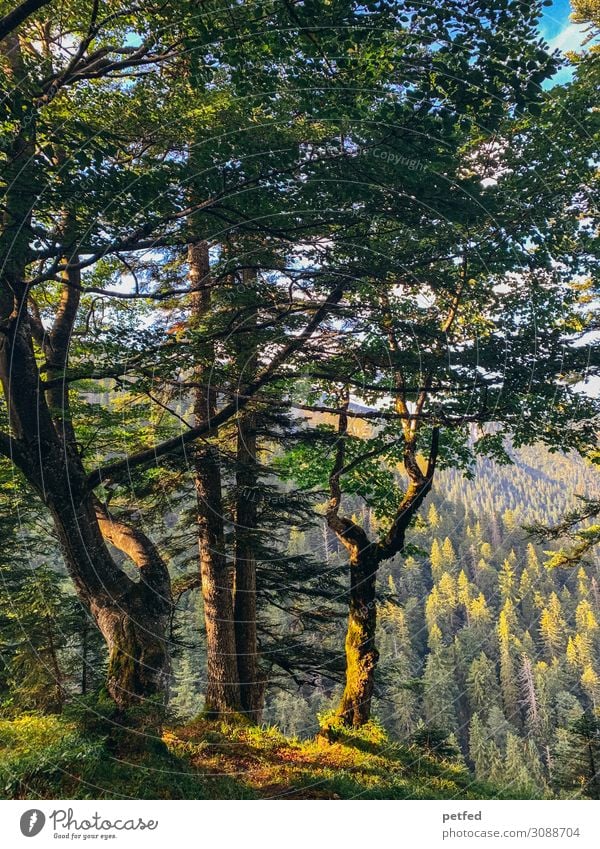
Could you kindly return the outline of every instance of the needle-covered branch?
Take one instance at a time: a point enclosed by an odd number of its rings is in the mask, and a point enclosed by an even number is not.
[[[146,465],[164,456],[184,450],[185,446],[206,435],[246,407],[254,395],[270,381],[284,363],[305,345],[325,318],[339,302],[343,295],[344,287],[340,284],[333,289],[328,297],[321,304],[303,330],[275,354],[269,363],[259,374],[257,378],[250,383],[237,395],[235,399],[224,407],[206,422],[188,429],[180,435],[164,441],[151,448],[143,450],[120,460],[109,463],[93,471],[88,478],[88,485],[91,490],[105,481],[111,480],[133,468]]]

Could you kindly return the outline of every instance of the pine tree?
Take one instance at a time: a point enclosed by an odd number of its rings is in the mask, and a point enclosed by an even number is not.
[[[540,617],[540,631],[543,642],[550,657],[558,657],[564,649],[565,643],[565,632],[566,624],[562,615],[562,609],[560,601],[556,592],[552,592],[547,605],[543,610]]]
[[[585,666],[581,675],[581,686],[588,696],[592,708],[595,712],[600,706],[600,677],[591,664]]]
[[[500,591],[503,601],[509,599],[514,602],[516,600],[516,573],[511,559],[507,558],[504,561],[500,570],[498,579]]]
[[[526,743],[510,731],[507,735],[504,763],[505,779],[506,785],[514,792],[525,798],[537,795],[539,789],[536,785],[536,777],[531,762],[531,753]],[[534,770],[539,773],[536,763]]]
[[[457,583],[457,602],[463,606],[468,624],[469,623],[470,617],[471,597],[471,587],[467,576],[463,568],[459,575]]]
[[[513,632],[515,621],[514,608],[511,601],[507,599],[499,617],[497,628],[500,658],[500,680],[503,700],[507,717],[514,722],[518,721],[519,709],[519,701],[515,660],[515,638]]]
[[[589,634],[591,636],[598,631],[598,622],[591,605],[587,599],[583,599],[577,606],[575,620],[577,629],[581,632]]]
[[[536,621],[537,613],[534,601],[534,582],[527,566],[523,571],[519,582],[518,597],[520,601],[521,619],[524,626],[527,630],[531,629]]]
[[[199,684],[198,666],[193,661],[188,651],[182,657],[180,662],[175,666],[173,692],[170,706],[181,717],[188,720],[200,713],[202,708],[202,693]]]
[[[449,537],[445,537],[441,548],[441,552],[444,568],[451,572],[453,572],[457,562],[457,558],[452,541]]]
[[[467,691],[473,711],[485,718],[493,706],[500,704],[500,692],[494,663],[489,659],[485,653],[481,652],[478,657],[473,660],[469,668],[467,679]]]
[[[456,731],[458,727],[456,708],[459,693],[456,684],[453,657],[448,648],[441,648],[430,653],[426,662],[423,675],[423,700],[424,718],[427,725],[444,729],[447,733]]]
[[[440,523],[440,516],[435,503],[431,503],[427,515],[427,521],[430,528],[434,531],[439,527]]]
[[[0,653],[9,703],[25,710],[60,711],[68,697],[97,685],[105,661],[99,651],[97,630],[88,621],[89,615],[73,594],[66,590],[64,577],[47,565],[38,565],[35,570],[14,563],[2,568],[0,598]]]
[[[437,538],[434,538],[431,547],[430,560],[432,579],[434,583],[438,583],[442,576],[445,564],[441,546]]]
[[[559,787],[572,793],[596,800],[600,800],[600,722],[594,714],[588,712],[572,723],[567,732],[560,739],[556,754],[556,762],[555,779]]]
[[[490,741],[486,733],[486,729],[477,712],[472,717],[469,726],[469,757],[474,769],[475,775],[478,779],[486,779],[489,777],[490,765]]]

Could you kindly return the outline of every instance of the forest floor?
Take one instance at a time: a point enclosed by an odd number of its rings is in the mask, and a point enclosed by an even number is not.
[[[161,739],[121,730],[107,735],[85,728],[75,719],[62,716],[25,715],[12,720],[0,720],[0,794],[3,798],[66,799],[132,798],[137,799],[449,799],[506,798],[495,788],[476,782],[463,764],[438,759],[418,749],[392,743],[375,723],[352,735],[335,727],[309,741],[289,740],[274,728],[260,728],[241,723],[217,723],[202,719],[164,731]]]

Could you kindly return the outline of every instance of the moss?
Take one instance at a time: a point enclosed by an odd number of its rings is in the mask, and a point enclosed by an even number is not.
[[[378,659],[378,653],[374,645],[375,620],[372,614],[365,615],[351,607],[348,623],[345,644],[346,666],[346,684],[337,714],[339,718],[345,725],[358,727],[368,719],[374,683],[374,672]]]
[[[384,728],[376,719],[372,719],[357,728],[349,727],[344,720],[339,711],[331,711],[318,715],[320,734],[331,742],[343,742],[365,750],[375,750],[379,747],[389,745],[388,735]]]
[[[123,694],[128,693],[134,693],[137,691],[135,655],[136,650],[136,646],[132,640],[127,641],[124,636],[122,642],[112,647],[109,656],[107,680],[109,689],[116,692],[119,691]]]

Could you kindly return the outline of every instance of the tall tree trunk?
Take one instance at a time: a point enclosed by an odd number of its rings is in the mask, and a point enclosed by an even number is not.
[[[207,665],[207,680],[205,710],[210,717],[226,716],[241,709],[239,681],[236,660],[236,650],[234,620],[232,574],[227,562],[225,547],[222,510],[220,465],[217,449],[211,448],[197,452],[195,470],[198,501],[198,519],[201,579],[206,635]]]
[[[241,706],[244,713],[255,722],[260,722],[263,707],[264,681],[258,665],[257,621],[257,585],[256,562],[253,543],[253,534],[257,526],[257,478],[256,457],[257,445],[255,416],[250,412],[241,416],[238,422],[237,443],[235,557],[235,600],[234,607],[237,662],[240,685]]]
[[[255,552],[255,544],[258,519],[258,488],[259,478],[257,462],[257,414],[249,410],[239,414],[237,424],[236,469],[235,547],[234,555],[235,575],[235,594],[234,603],[237,663],[240,682],[240,693],[243,712],[255,722],[259,722],[262,716],[265,681],[259,666],[257,630],[257,566]],[[258,359],[256,329],[258,310],[257,276],[255,271],[246,268],[242,273],[247,306],[251,307],[244,318],[244,333],[235,335],[233,340],[236,358],[236,369],[240,382],[255,379],[258,369]]]
[[[226,716],[241,709],[240,690],[237,665],[233,601],[233,577],[228,565],[225,548],[221,471],[218,450],[214,445],[196,448],[194,455],[194,470],[198,509],[199,554],[207,649],[207,679],[205,709],[209,717]],[[191,329],[198,329],[210,309],[210,290],[207,286],[210,272],[208,246],[205,241],[189,246],[188,255],[191,296]],[[205,345],[198,352],[198,361],[194,375],[197,386],[194,402],[195,424],[208,423],[216,410],[216,394],[210,383],[214,351],[211,345]]]
[[[337,713],[348,726],[359,727],[369,720],[371,711],[371,703],[374,689],[374,675],[379,656],[375,643],[377,619],[376,600],[376,579],[378,562],[372,545],[361,551],[355,546],[350,555],[350,595],[348,624],[345,642],[346,666],[345,687]]]

